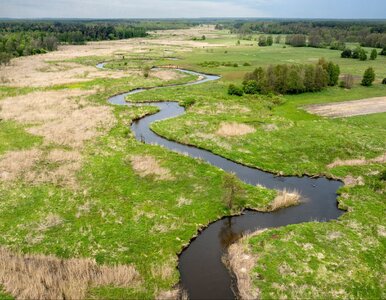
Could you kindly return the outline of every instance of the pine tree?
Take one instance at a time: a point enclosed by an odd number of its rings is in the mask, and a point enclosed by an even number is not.
[[[364,86],[371,86],[373,82],[375,79],[375,73],[373,69],[374,68],[369,67],[365,72],[363,76],[362,83],[360,83]]]

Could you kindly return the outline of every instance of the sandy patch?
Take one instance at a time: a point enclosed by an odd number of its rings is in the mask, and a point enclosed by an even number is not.
[[[154,176],[158,179],[163,180],[173,180],[174,178],[169,169],[160,166],[160,163],[153,157],[149,155],[137,155],[129,158],[131,162],[132,167],[137,174],[142,177],[150,176]]]
[[[255,128],[245,124],[243,124],[232,122],[234,123],[221,123],[219,128],[216,133],[217,135],[225,137],[231,137],[240,136],[255,132]]]
[[[308,112],[322,116],[334,118],[355,116],[386,112],[386,97],[379,97],[375,98],[371,98],[367,99],[350,101],[335,103],[316,105],[310,105],[305,108]]]
[[[3,287],[5,292],[9,293],[17,299],[84,299],[87,291],[90,287],[111,285],[121,287],[131,287],[140,283],[140,276],[133,266],[119,265],[114,266],[98,265],[93,259],[60,259],[53,256],[35,255],[25,255],[12,252],[4,248],[0,248],[0,283]]]
[[[346,160],[342,160],[338,159],[336,160],[332,163],[326,166],[329,168],[333,168],[339,166],[357,166],[369,164],[374,163],[386,163],[386,153],[383,154],[373,159],[368,159],[366,160],[365,158]]]

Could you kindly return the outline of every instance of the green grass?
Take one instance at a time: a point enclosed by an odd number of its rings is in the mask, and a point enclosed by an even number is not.
[[[0,155],[6,152],[6,151],[19,150],[30,148],[37,145],[41,144],[42,140],[40,137],[34,136],[26,133],[23,127],[13,122],[5,121],[0,121]]]
[[[313,175],[322,174],[342,178],[350,174],[364,177],[366,185],[341,189],[340,205],[350,210],[340,220],[321,224],[313,222],[271,230],[250,240],[250,245],[259,258],[254,271],[261,275],[253,284],[261,290],[262,298],[277,298],[281,296],[304,298],[384,298],[380,279],[384,273],[385,237],[380,235],[386,225],[383,217],[385,209],[384,197],[385,183],[379,180],[377,173],[386,167],[381,165],[327,169],[326,165],[337,158],[375,157],[386,150],[386,119],[384,113],[343,119],[325,119],[306,113],[301,107],[310,104],[358,99],[386,95],[386,87],[377,84],[370,88],[357,86],[348,91],[331,87],[319,93],[281,97],[246,96],[240,97],[227,95],[227,87],[230,82],[240,83],[245,73],[258,66],[280,63],[308,63],[324,57],[340,64],[342,72],[360,76],[369,65],[375,66],[378,80],[386,75],[386,58],[380,56],[375,62],[340,59],[340,52],[323,49],[244,46],[252,41],[242,41],[242,46],[235,46],[236,38],[222,31],[218,39],[207,39],[209,43],[225,43],[226,47],[198,49],[187,53],[180,47],[168,47],[173,56],[181,58],[178,62],[168,61],[157,46],[146,55],[154,57],[155,65],[176,64],[185,68],[221,74],[224,79],[201,85],[158,89],[130,96],[131,101],[156,100],[172,100],[192,104],[183,116],[153,124],[151,129],[168,138],[202,147],[236,161],[273,172],[283,172],[289,175],[308,173]],[[154,298],[160,290],[169,290],[178,282],[177,255],[199,229],[211,222],[246,207],[264,209],[277,193],[263,188],[241,185],[246,192],[240,196],[233,211],[229,210],[223,201],[223,180],[224,172],[201,161],[169,151],[164,148],[140,143],[135,140],[129,128],[131,120],[157,110],[153,107],[113,107],[118,124],[107,134],[89,143],[84,152],[84,164],[77,176],[80,189],[74,190],[50,184],[28,185],[24,182],[0,183],[0,244],[27,253],[53,254],[63,258],[80,257],[93,257],[100,263],[113,264],[134,264],[144,280],[142,286],[134,289],[126,288],[103,287],[91,289],[88,296],[94,298]],[[54,86],[48,89],[61,90],[75,88],[99,90],[88,101],[105,105],[109,96],[139,87],[165,86],[174,83],[184,83],[195,79],[191,76],[168,82],[153,78],[145,79],[139,75],[119,79],[99,79]],[[6,151],[42,147],[41,139],[27,134],[24,127],[11,122],[0,121],[0,155]],[[174,180],[159,180],[153,176],[141,177],[132,170],[130,155],[152,155],[173,174]],[[230,138],[219,137],[215,134],[221,122],[245,123],[255,128],[256,132],[245,136]],[[117,59],[106,66],[111,69],[131,68],[130,57],[124,59],[111,57],[89,57],[72,60],[87,65]],[[37,230],[38,224],[49,213],[58,214],[65,222],[42,233]],[[0,99],[34,91],[29,88],[0,88]],[[234,62],[240,64],[237,68],[224,66],[213,68],[202,66],[203,61]],[[162,277],[153,270],[164,267],[171,269],[170,276]],[[179,198],[187,198],[191,204],[178,206]],[[81,208],[88,202],[89,211],[79,214]],[[129,54],[141,62],[141,54]],[[339,233],[335,240],[329,238],[333,232]],[[268,126],[274,126],[277,130],[267,131]],[[280,271],[292,270],[283,276]],[[246,62],[251,63],[250,67],[241,66]]]

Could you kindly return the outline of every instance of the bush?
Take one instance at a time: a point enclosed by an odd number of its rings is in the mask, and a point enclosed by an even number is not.
[[[243,91],[242,88],[239,87],[233,84],[230,84],[228,88],[228,94],[231,95],[241,96],[243,95]]]
[[[263,35],[259,36],[259,38],[258,44],[261,48],[262,47],[269,45],[267,43],[267,38],[264,36]]]
[[[379,54],[385,56],[386,56],[386,48],[383,48]]]
[[[376,50],[377,49],[373,49],[371,53],[370,58],[371,60],[375,60],[377,58],[378,54]]]
[[[343,76],[342,80],[339,85],[342,88],[350,89],[352,88],[354,83],[354,79],[352,75],[351,74],[347,74]]]
[[[149,76],[149,75],[151,68],[149,66],[145,66],[143,69],[143,74],[144,78],[148,78]]]
[[[0,52],[0,65],[7,65],[9,64],[12,57],[13,56],[9,53],[4,52]]]
[[[251,66],[251,64],[247,62],[246,62],[242,65],[245,66]]]
[[[345,49],[341,54],[341,58],[351,58],[352,56],[352,50],[350,49]]]
[[[259,93],[260,90],[258,85],[257,81],[253,80],[249,80],[243,83],[243,89],[244,93],[249,94],[255,94]]]
[[[359,60],[364,61],[368,60],[367,59],[367,55],[365,51],[363,49],[359,54]]]
[[[364,86],[371,86],[373,82],[375,79],[375,73],[373,69],[374,68],[369,67],[365,72],[363,76],[362,83],[360,83]]]
[[[293,35],[288,35],[286,38],[286,44],[290,45],[294,47],[304,47],[306,46],[307,36],[303,34],[297,34]]]
[[[386,84],[386,79],[385,77],[382,81],[382,84]]]

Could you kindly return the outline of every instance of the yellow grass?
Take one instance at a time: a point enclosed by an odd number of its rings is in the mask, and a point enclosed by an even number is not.
[[[149,155],[136,155],[130,157],[132,167],[137,174],[142,177],[150,176],[154,176],[158,179],[165,180],[173,180],[174,178],[171,173],[169,169],[160,166],[159,162],[153,157]]]
[[[231,137],[240,136],[255,132],[255,128],[245,124],[233,123],[221,123],[219,128],[216,133],[218,135],[224,137]]]
[[[12,295],[17,299],[84,299],[89,287],[111,285],[122,287],[130,287],[140,283],[140,278],[138,273],[133,266],[118,265],[116,266],[98,265],[94,260],[88,259],[60,259],[53,256],[35,255],[25,255],[14,253],[7,249],[0,247],[0,285],[4,286],[4,291]]]
[[[366,160],[365,158],[356,159],[346,160],[342,160],[338,159],[332,163],[327,166],[329,168],[333,168],[339,166],[357,166],[369,164],[374,163],[386,163],[386,153],[383,154],[375,158]]]
[[[275,198],[271,203],[269,207],[269,211],[274,211],[279,209],[297,205],[300,204],[301,195],[296,191],[292,191],[282,190],[283,191],[278,191],[278,195]]]
[[[34,166],[37,161],[41,158],[42,152],[37,149],[29,149],[31,150],[13,151],[9,152],[0,157],[0,180],[5,181],[10,181],[14,180],[22,175]]]
[[[224,258],[224,260],[229,269],[233,272],[236,278],[239,295],[238,295],[240,299],[244,299],[248,300],[253,299],[257,299],[259,296],[259,290],[253,287],[252,282],[251,273],[257,262],[257,257],[251,253],[250,249],[248,248],[247,241],[251,236],[257,235],[263,232],[265,230],[259,230],[248,236],[242,238],[238,241],[230,246],[227,254]]]

